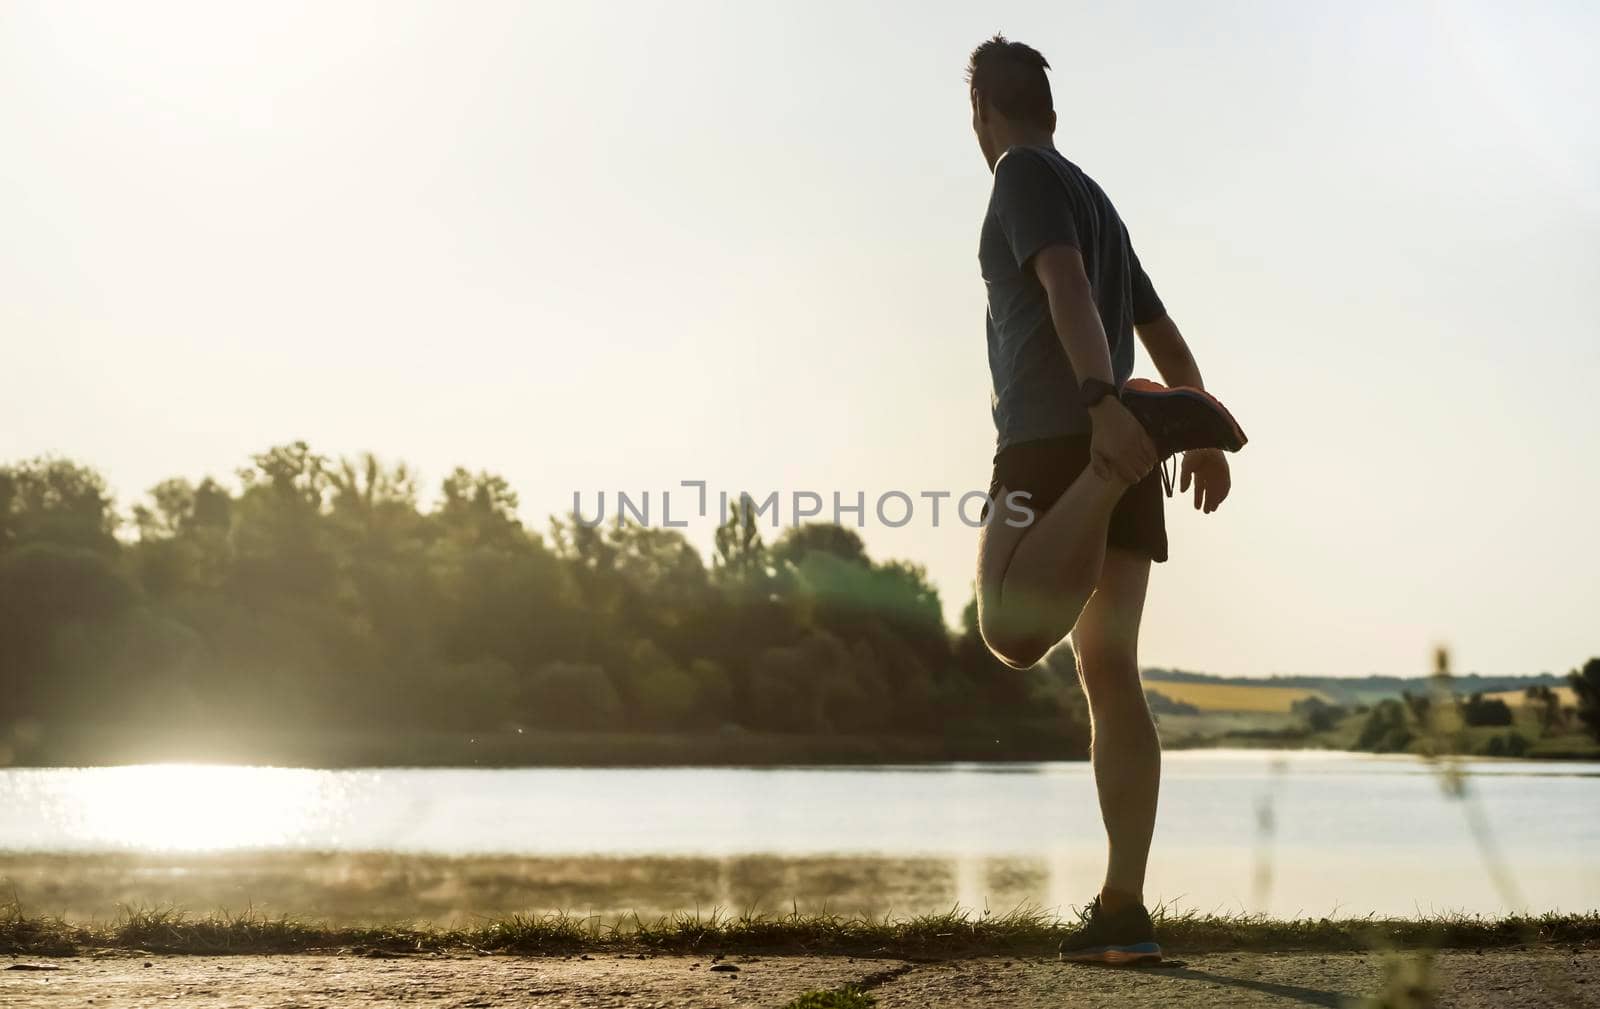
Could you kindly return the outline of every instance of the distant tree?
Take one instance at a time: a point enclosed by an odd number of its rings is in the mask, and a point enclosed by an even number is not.
[[[117,545],[114,535],[118,522],[104,479],[95,471],[64,459],[41,457],[0,468],[0,552],[28,542],[46,542],[89,549],[105,554],[115,553]]]
[[[327,474],[333,516],[350,524],[358,535],[367,539],[386,536],[390,538],[409,533],[420,520],[417,510],[416,477],[404,462],[388,467],[370,452],[355,459],[342,459]]]
[[[638,728],[673,729],[689,727],[699,698],[697,680],[654,642],[641,638],[633,642],[612,678],[629,723]]]
[[[215,591],[224,584],[232,558],[231,531],[234,499],[227,489],[209,477],[196,486],[184,478],[164,480],[148,491],[148,501],[134,505],[133,516],[139,539],[131,548],[131,567],[141,585],[154,596],[167,599],[185,591]]]
[[[1406,707],[1410,712],[1413,719],[1420,724],[1426,724],[1431,708],[1432,698],[1426,694],[1413,694],[1409,691],[1402,691],[1402,699]]]
[[[1483,751],[1486,756],[1520,757],[1524,755],[1530,747],[1528,740],[1518,732],[1512,731],[1507,733],[1494,735],[1487,742]]]
[[[871,559],[857,531],[816,523],[763,542],[755,501],[741,498],[717,532],[710,567],[678,530],[625,525],[602,529],[555,519],[547,539],[522,527],[516,493],[501,476],[457,468],[444,480],[437,508],[419,508],[415,470],[368,454],[332,460],[298,441],[268,448],[241,470],[237,492],[209,478],[162,480],[131,511],[136,537],[121,542],[111,497],[97,473],[69,461],[39,459],[0,467],[0,723],[20,716],[77,732],[130,719],[184,726],[297,726],[312,734],[335,725],[409,740],[416,730],[477,731],[521,726],[588,731],[700,731],[730,724],[792,733],[913,734],[982,742],[983,752],[1082,755],[1087,744],[1087,718],[1069,647],[1058,648],[1032,671],[1011,670],[984,648],[971,605],[957,634],[946,627],[938,593],[919,564]]]
[[[747,708],[741,721],[750,727],[778,732],[811,733],[824,729],[823,682],[838,674],[846,654],[840,643],[829,634],[814,633],[795,645],[769,647],[761,652],[750,669]]]
[[[816,522],[790,527],[783,532],[770,548],[772,559],[778,563],[799,564],[808,554],[826,554],[845,562],[865,565],[870,564],[863,540],[856,532],[839,524]]]
[[[63,664],[62,645],[69,648],[99,627],[111,625],[138,601],[139,592],[116,571],[111,562],[95,550],[46,542],[34,542],[0,554],[0,699],[0,729],[11,720],[69,713],[75,703],[103,699],[105,686],[127,687],[105,681],[106,670],[84,663]]]
[[[616,728],[620,723],[623,712],[620,696],[603,668],[594,665],[556,662],[541,667],[531,673],[522,684],[520,709],[530,724],[545,728],[571,730],[595,730]]]
[[[310,512],[321,512],[330,483],[328,458],[313,453],[305,442],[298,441],[274,447],[252,457],[252,466],[239,469],[239,476],[247,488],[265,487],[285,500],[296,502]]]
[[[1405,750],[1413,738],[1407,715],[1408,705],[1399,700],[1388,698],[1377,703],[1369,713],[1356,743],[1356,749],[1378,752],[1399,752]]]
[[[443,482],[441,503],[434,517],[447,536],[464,546],[519,547],[527,538],[517,514],[519,497],[502,476],[483,471],[474,474],[458,466]]]
[[[1509,726],[1513,724],[1513,713],[1510,707],[1503,699],[1487,697],[1481,693],[1473,693],[1460,705],[1463,722],[1468,726]]]
[[[1547,684],[1527,687],[1524,695],[1527,705],[1535,710],[1538,715],[1542,734],[1549,735],[1562,729],[1565,721],[1563,713],[1560,694]]]
[[[761,536],[754,503],[746,494],[731,504],[728,516],[715,531],[713,568],[722,581],[744,582],[753,585],[764,584],[768,561],[766,548]]]
[[[1575,670],[1569,674],[1568,680],[1577,697],[1576,712],[1577,717],[1591,735],[1600,741],[1600,658],[1590,658],[1580,670]]]
[[[1348,713],[1344,707],[1328,703],[1320,697],[1313,695],[1290,703],[1291,713],[1298,715],[1305,720],[1307,728],[1313,732],[1324,732],[1334,727]]]
[[[1146,701],[1151,713],[1158,716],[1165,715],[1178,716],[1199,714],[1199,708],[1191,703],[1178,701],[1156,689],[1146,688],[1145,693]]]

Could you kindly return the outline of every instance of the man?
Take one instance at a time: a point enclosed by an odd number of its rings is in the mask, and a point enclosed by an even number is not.
[[[1156,811],[1161,749],[1139,680],[1137,638],[1151,562],[1168,557],[1161,488],[1171,489],[1163,461],[1182,452],[1181,489],[1194,488],[1194,506],[1209,514],[1228,496],[1231,475],[1223,452],[1241,449],[1246,438],[1226,410],[1206,393],[1193,356],[1134,253],[1126,229],[1104,191],[1053,147],[1056,118],[1042,54],[998,35],[973,51],[968,69],[974,131],[995,178],[978,256],[988,299],[987,335],[998,443],[990,492],[994,507],[979,540],[979,629],[991,651],[1013,668],[1029,668],[1070,632],[1091,715],[1092,763],[1109,845],[1108,871],[1077,932],[1062,943],[1063,958],[1114,963],[1159,961],[1161,954],[1143,898],[1144,876]],[[1135,331],[1169,387],[1130,379]]]

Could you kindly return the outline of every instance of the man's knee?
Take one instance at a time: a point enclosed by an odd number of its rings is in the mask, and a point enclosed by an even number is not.
[[[985,644],[992,653],[1005,664],[1016,669],[1027,669],[1037,664],[1053,646],[1055,642],[1046,640],[1041,636],[1016,633],[998,633],[979,627]]]
[[[1080,677],[1087,692],[1091,694],[1121,691],[1142,691],[1135,642],[1076,634],[1073,641],[1074,654]]]
[[[1003,616],[997,606],[980,606],[978,615],[979,633],[990,652],[1008,666],[1018,669],[1027,669],[1038,663],[1056,642],[1019,621]]]

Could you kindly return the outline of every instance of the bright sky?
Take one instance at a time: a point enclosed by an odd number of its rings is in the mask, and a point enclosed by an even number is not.
[[[0,461],[56,452],[99,468],[126,502],[166,476],[229,476],[253,451],[300,437],[332,455],[371,450],[420,465],[431,487],[457,463],[507,475],[532,526],[601,490],[660,491],[697,478],[716,490],[863,492],[985,489],[993,446],[975,244],[990,180],[973,138],[962,71],[967,51],[997,29],[1039,47],[1053,63],[1061,148],[1107,188],[1208,379],[1252,436],[1235,463],[1235,494],[1216,516],[1169,508],[1174,558],[1154,575],[1142,660],[1223,673],[1422,673],[1434,642],[1451,643],[1462,672],[1563,671],[1600,652],[1600,340],[1600,114],[1600,9],[1591,4],[1403,3],[749,3],[15,3],[0,12]],[[953,619],[969,596],[976,533],[956,522],[884,528],[869,513],[869,549],[926,563]]]

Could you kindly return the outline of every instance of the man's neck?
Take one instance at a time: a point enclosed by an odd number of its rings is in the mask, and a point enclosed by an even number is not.
[[[1033,146],[1054,149],[1053,133],[1042,130],[1012,130],[1003,138],[1002,151],[1015,146]]]

